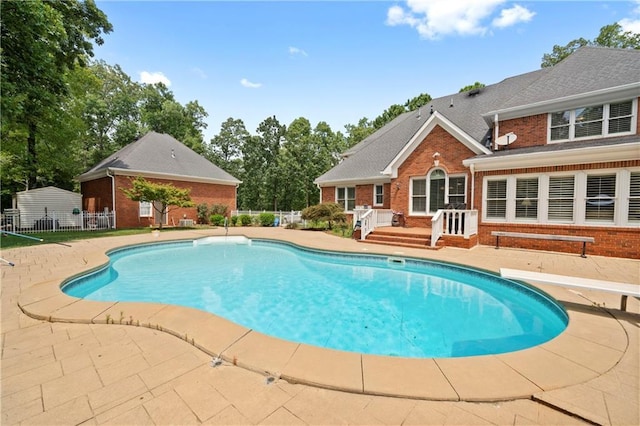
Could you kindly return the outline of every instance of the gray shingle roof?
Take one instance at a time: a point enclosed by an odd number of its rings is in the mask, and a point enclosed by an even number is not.
[[[476,95],[471,96],[469,92],[455,94],[435,99],[418,111],[407,112],[401,115],[346,152],[347,158],[314,181],[319,184],[332,182],[366,180],[382,177],[381,172],[410,140],[430,116],[431,107],[448,119],[480,144],[484,145],[490,127],[482,115],[492,111],[533,104],[539,102],[640,82],[640,50],[583,47],[555,66],[508,78],[496,84],[486,86]]]
[[[189,178],[221,181],[237,185],[240,181],[188,147],[169,135],[153,132],[149,132],[138,140],[126,146],[99,163],[78,178],[82,181],[108,169],[117,169],[145,173],[157,173],[172,176],[181,180],[189,180]]]

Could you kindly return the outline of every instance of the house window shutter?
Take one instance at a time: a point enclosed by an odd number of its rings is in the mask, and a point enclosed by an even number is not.
[[[575,129],[575,138],[587,137],[601,135],[602,133],[603,112],[604,108],[602,104],[597,106],[594,106],[577,109],[575,113],[576,120]]]
[[[538,178],[516,179],[516,209],[515,213],[516,218],[520,218],[533,219],[537,218],[538,204]]]

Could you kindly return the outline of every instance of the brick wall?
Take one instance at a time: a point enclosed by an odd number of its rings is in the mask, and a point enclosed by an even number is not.
[[[405,222],[408,227],[431,227],[431,217],[425,216],[413,216],[409,215],[410,178],[415,177],[425,177],[429,171],[435,168],[433,154],[437,152],[441,154],[439,166],[448,174],[465,174],[467,178],[467,205],[470,200],[470,184],[471,180],[469,170],[461,163],[465,159],[477,155],[439,126],[436,126],[398,169],[398,177],[390,186],[390,208],[395,211],[401,211],[405,213]]]
[[[526,168],[484,172],[475,172],[475,181],[474,208],[479,211],[479,243],[486,245],[495,245],[495,237],[491,237],[491,231],[523,232],[548,234],[589,236],[595,238],[595,244],[587,243],[587,254],[628,258],[640,258],[640,229],[634,228],[595,226],[587,226],[543,224],[482,223],[482,192],[483,176],[505,176],[517,174],[571,171],[616,169],[640,166],[640,160],[628,160],[617,162],[562,166]],[[581,243],[523,239],[505,238],[500,242],[500,246],[537,249],[572,253],[577,252],[576,247],[581,247]]]
[[[516,141],[509,145],[508,149],[514,149],[529,147],[531,146],[546,145],[547,137],[547,120],[548,115],[546,113],[537,115],[525,117],[502,121],[499,124],[499,136],[502,136],[513,131],[517,137]],[[499,149],[507,149],[503,146]]]
[[[236,189],[234,185],[223,185],[195,182],[175,181],[147,178],[150,182],[166,184],[171,183],[176,187],[190,189],[190,196],[196,206],[190,208],[180,208],[170,207],[167,217],[167,225],[178,224],[180,219],[184,217],[197,221],[197,214],[196,205],[206,203],[209,207],[213,204],[224,204],[228,206],[229,211],[236,209]],[[115,194],[116,200],[116,223],[118,228],[146,227],[154,223],[154,218],[139,217],[139,203],[128,200],[121,188],[131,188],[131,178],[127,176],[115,176],[116,188]],[[105,207],[112,208],[111,195],[111,179],[107,177],[92,181],[80,183],[83,196],[83,207],[86,208],[91,203],[90,199],[99,200],[99,203],[95,202],[97,211],[102,211]]]

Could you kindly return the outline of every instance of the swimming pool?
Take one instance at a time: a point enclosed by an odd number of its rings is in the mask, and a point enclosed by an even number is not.
[[[539,345],[555,337],[565,329],[568,321],[566,313],[555,301],[540,291],[475,269],[418,259],[321,251],[302,248],[291,244],[267,240],[249,240],[242,237],[211,237],[207,239],[129,247],[109,252],[110,265],[89,275],[73,279],[63,285],[63,291],[71,296],[104,301],[142,301],[189,306],[210,312],[262,333],[297,342],[359,353],[409,357],[454,357],[504,353]]]

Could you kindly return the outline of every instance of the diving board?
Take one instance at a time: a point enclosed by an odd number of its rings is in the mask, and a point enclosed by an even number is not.
[[[503,278],[514,279],[564,287],[600,291],[622,295],[620,309],[626,312],[627,297],[631,296],[636,298],[640,298],[640,285],[636,284],[624,283],[560,275],[504,268],[500,268],[500,273]]]

